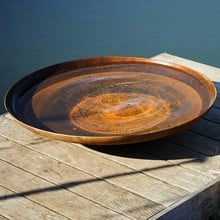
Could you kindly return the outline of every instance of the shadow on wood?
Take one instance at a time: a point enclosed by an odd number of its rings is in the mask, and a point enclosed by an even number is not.
[[[86,184],[94,182],[107,180],[115,178],[120,177],[138,174],[139,173],[148,172],[146,171],[161,169],[175,166],[175,164],[166,164],[168,165],[154,167],[152,168],[148,168],[125,173],[118,173],[114,175],[103,176],[102,178],[92,178],[85,180],[81,181],[77,181],[67,182],[62,184],[58,184],[53,186],[35,189],[33,190],[29,190],[17,193],[14,193],[0,196],[0,201],[8,199],[11,199],[22,196],[27,196],[41,193],[53,191],[56,191],[64,189],[68,189],[82,184]],[[194,159],[187,161],[177,164],[180,165],[181,165],[194,162],[204,162],[197,159]]]

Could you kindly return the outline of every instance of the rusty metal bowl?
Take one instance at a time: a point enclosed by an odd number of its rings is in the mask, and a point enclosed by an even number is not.
[[[128,57],[100,57],[71,61],[53,65],[35,72],[25,77],[12,86],[5,98],[5,106],[8,111],[20,124],[33,131],[41,135],[60,140],[95,145],[104,144],[108,145],[133,143],[151,140],[163,137],[169,135],[187,127],[201,118],[210,108],[214,102],[217,94],[214,84],[206,77],[194,70],[183,66],[166,62],[158,61],[152,59]]]

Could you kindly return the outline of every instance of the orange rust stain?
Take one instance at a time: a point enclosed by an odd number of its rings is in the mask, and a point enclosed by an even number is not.
[[[135,132],[140,132],[145,131],[155,126],[165,120],[171,115],[171,110],[169,102],[150,95],[139,94],[135,93],[110,93],[106,94],[101,94],[94,97],[86,97],[74,107],[70,112],[69,116],[72,123],[76,126],[84,130],[95,133],[108,134],[108,133],[115,134],[127,134]]]

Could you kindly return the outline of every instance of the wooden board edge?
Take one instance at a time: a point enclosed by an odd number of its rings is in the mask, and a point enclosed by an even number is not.
[[[194,193],[193,193],[174,204],[157,214],[150,218],[150,220],[156,219],[163,220],[171,220],[169,219],[182,220],[189,219],[202,220],[206,219],[216,213],[220,208],[220,177],[208,184],[202,189]]]

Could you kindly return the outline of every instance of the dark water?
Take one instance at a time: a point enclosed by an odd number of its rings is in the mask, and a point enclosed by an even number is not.
[[[49,65],[77,58],[97,56],[116,55],[150,57],[159,53],[165,52],[184,57],[215,66],[220,67],[220,1],[218,0],[144,0],[110,0],[46,0],[42,1],[26,0],[12,0],[8,1],[0,0],[0,74],[1,78],[0,85],[0,113],[4,113],[3,102],[3,98],[6,91],[16,80],[33,71]]]

